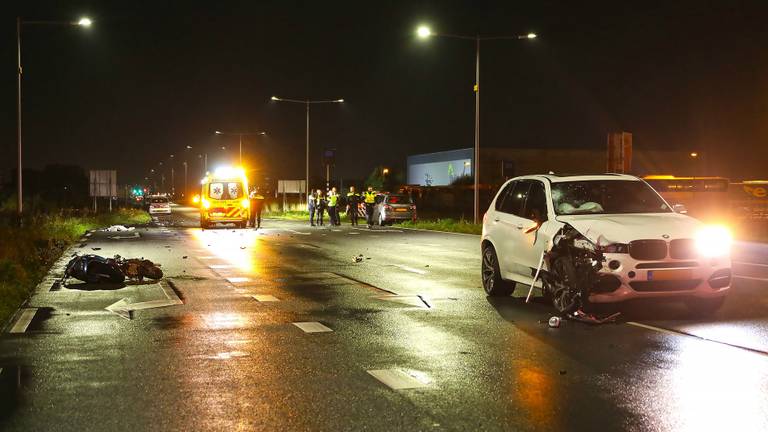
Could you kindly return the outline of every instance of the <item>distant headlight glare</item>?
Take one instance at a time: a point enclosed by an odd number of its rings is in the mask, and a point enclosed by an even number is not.
[[[243,199],[241,202],[241,207],[246,209],[249,208],[250,203],[248,199]]]
[[[726,255],[730,253],[732,241],[732,237],[729,229],[723,226],[706,226],[698,234],[696,240],[697,251],[703,256],[710,257],[714,257]]]
[[[203,198],[201,201],[203,208],[208,209],[210,208],[210,202],[207,200]]]

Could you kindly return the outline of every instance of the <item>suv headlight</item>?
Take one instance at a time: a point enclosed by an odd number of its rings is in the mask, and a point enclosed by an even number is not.
[[[698,251],[702,256],[713,257],[726,255],[730,253],[732,241],[732,236],[729,229],[723,226],[713,225],[702,228],[698,233],[696,239],[696,246]]]

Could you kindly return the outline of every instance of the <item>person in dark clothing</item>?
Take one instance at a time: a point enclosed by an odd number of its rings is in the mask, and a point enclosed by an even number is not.
[[[321,190],[319,188],[316,192],[316,224],[320,226],[323,226],[324,213],[327,206],[327,202]]]
[[[264,196],[260,194],[259,188],[254,188],[249,197],[250,203],[250,211],[249,216],[250,222],[250,226],[257,229],[260,228],[261,224],[262,217],[261,217],[263,208],[264,200]]]
[[[346,199],[346,212],[350,220],[352,226],[358,226],[358,211],[359,205],[362,199],[360,194],[355,191],[355,187],[351,186],[347,194]]]

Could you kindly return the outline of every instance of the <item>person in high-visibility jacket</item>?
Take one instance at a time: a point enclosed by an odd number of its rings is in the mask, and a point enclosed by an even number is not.
[[[257,186],[251,193],[249,197],[250,203],[250,211],[249,216],[250,222],[250,226],[257,229],[260,228],[262,217],[262,213],[264,201],[265,200],[264,196],[260,194],[259,188]]]
[[[346,197],[346,213],[350,220],[352,226],[358,226],[358,212],[359,204],[361,201],[361,195],[355,191],[355,187],[350,185],[349,191]]]
[[[364,192],[363,197],[363,201],[365,206],[366,214],[366,221],[369,229],[371,229],[373,225],[373,212],[377,194],[374,190],[372,186],[368,186],[367,191]]]
[[[332,187],[327,196],[329,217],[331,225],[340,225],[338,209],[338,201],[339,195],[335,187]]]

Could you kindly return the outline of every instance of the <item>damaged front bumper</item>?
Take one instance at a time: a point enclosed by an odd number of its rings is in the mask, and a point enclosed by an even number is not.
[[[604,253],[605,260],[603,267],[598,273],[599,281],[590,293],[589,300],[594,303],[610,303],[639,298],[684,297],[712,298],[724,296],[730,288],[732,275],[730,257],[706,258],[691,260],[668,260],[656,262],[638,261],[627,254],[615,253]]]

